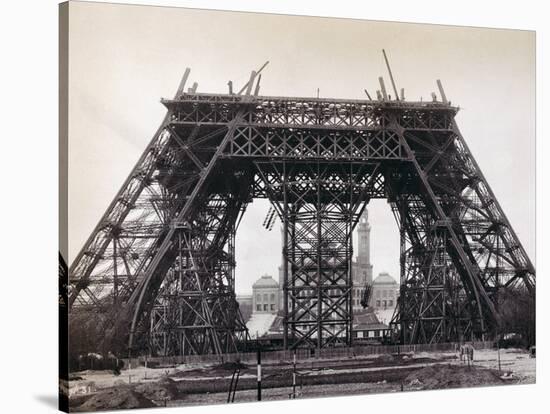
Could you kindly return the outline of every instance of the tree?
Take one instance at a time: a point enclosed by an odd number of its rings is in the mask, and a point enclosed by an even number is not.
[[[498,308],[501,318],[501,323],[499,328],[500,334],[513,333],[520,334],[524,340],[526,346],[534,345],[536,340],[536,319],[535,292],[531,293],[524,287],[514,288],[504,288],[499,291],[497,300]]]

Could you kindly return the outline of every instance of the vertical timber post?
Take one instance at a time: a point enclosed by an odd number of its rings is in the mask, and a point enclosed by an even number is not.
[[[400,219],[400,280],[399,308],[400,328],[401,344],[406,344],[406,333],[404,317],[404,308],[405,300],[404,293],[405,289],[404,289],[406,278],[406,272],[405,268],[406,264],[406,244],[405,219],[405,203],[401,203],[400,214],[399,213]]]
[[[388,100],[388,96],[386,90],[384,82],[383,77],[379,77],[379,82],[381,87],[381,91],[382,95],[381,95],[384,101],[386,101]]]
[[[447,233],[444,229],[443,240],[443,249],[442,253],[445,257],[442,271],[442,293],[441,291],[442,299],[442,310],[441,327],[442,341],[447,343],[448,339],[446,318],[447,304],[447,291],[448,293],[447,284],[447,275],[449,270],[448,261],[446,256],[447,248]]]
[[[292,395],[294,400],[296,397],[296,350],[294,350],[293,355],[293,390]]]
[[[286,163],[283,163],[283,203],[284,207],[283,238],[283,261],[284,259],[283,268],[283,308],[284,312],[283,327],[283,346],[284,350],[287,350],[289,346],[288,341],[288,272],[289,270],[288,261],[288,211],[287,188],[287,184]]]
[[[349,206],[349,219],[347,223],[346,236],[346,254],[348,255],[347,262],[347,275],[349,283],[349,289],[351,293],[351,299],[348,295],[348,317],[350,321],[348,325],[349,329],[348,346],[353,347],[353,322],[354,318],[353,313],[353,301],[355,300],[353,296],[353,284],[354,284],[352,271],[353,267],[353,245],[352,234],[354,215],[352,207],[353,205],[353,164],[350,164],[349,193],[350,191]]]
[[[396,86],[394,80],[393,76],[389,63],[386,53],[384,49],[382,49],[383,52],[383,56],[386,64],[390,79],[395,95],[396,100],[399,100],[399,98]]]
[[[320,169],[320,165],[317,161],[317,204],[316,208],[317,234],[317,282],[318,280],[317,289],[317,357],[320,356],[322,344],[322,332],[321,334],[322,324],[321,318],[322,312],[322,286],[321,263],[322,246],[323,240],[322,241],[321,204],[321,190]]]
[[[291,251],[292,255],[292,266],[296,263],[296,208],[294,205],[292,208],[293,219],[291,223],[291,232],[292,230],[291,239],[292,247]],[[290,273],[292,289],[291,313],[294,314],[296,309],[296,303],[295,292],[296,282],[294,272],[294,267],[291,266]],[[293,322],[291,333],[293,347],[296,339],[296,335],[295,328],[296,326]]]
[[[262,387],[261,382],[262,376],[261,369],[261,350],[259,341],[257,341],[257,400],[261,402]]]

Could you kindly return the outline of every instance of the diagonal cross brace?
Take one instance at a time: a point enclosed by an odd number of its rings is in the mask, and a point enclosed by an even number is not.
[[[430,184],[426,174],[419,164],[404,135],[405,129],[397,123],[395,118],[389,127],[397,133],[404,149],[413,165],[435,211],[434,212],[438,218],[444,225],[450,236],[452,245],[457,252],[470,280],[472,288],[476,301],[481,323],[481,329],[484,330],[484,321],[480,298],[482,298],[490,313],[493,320],[499,323],[500,319],[499,315],[495,308],[493,303],[487,294],[478,277],[478,273],[468,257],[455,232],[451,224],[451,220],[447,216],[440,205]]]

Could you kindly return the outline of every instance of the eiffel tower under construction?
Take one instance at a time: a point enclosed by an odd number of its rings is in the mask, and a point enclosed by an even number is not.
[[[265,96],[259,95],[261,74],[266,62],[238,92],[230,81],[228,94],[198,93],[196,83],[185,89],[190,72],[187,68],[173,99],[161,100],[168,112],[155,134],[69,269],[68,302],[70,309],[69,330],[85,326],[96,349],[159,355],[220,354],[235,352],[246,346],[248,334],[235,297],[235,235],[248,204],[255,198],[268,198],[283,226],[284,285],[284,349],[352,346],[352,233],[363,210],[372,198],[387,199],[398,223],[401,243],[400,297],[392,323],[401,343],[434,343],[494,337],[500,323],[497,296],[502,289],[523,289],[535,295],[535,270],[454,121],[458,109],[447,100],[441,81],[437,81],[439,93],[427,101],[406,101],[402,88],[399,94],[388,63],[388,69],[393,93],[391,97],[381,76],[378,95],[361,100]]]

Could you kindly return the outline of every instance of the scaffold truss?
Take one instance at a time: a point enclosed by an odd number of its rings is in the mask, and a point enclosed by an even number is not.
[[[373,197],[389,200],[401,233],[401,281],[399,304],[393,323],[405,343],[428,343],[490,336],[499,324],[499,313],[494,300],[497,290],[518,285],[535,292],[535,270],[454,121],[458,109],[447,102],[440,83],[441,99],[422,103],[388,98],[383,87],[378,100],[363,100],[259,96],[259,73],[253,72],[241,93],[216,94],[198,93],[195,85],[186,91],[187,70],[173,99],[161,100],[167,109],[167,116],[69,269],[68,299],[72,316],[92,315],[101,328],[101,346],[164,355],[176,355],[236,352],[249,338],[235,298],[235,234],[248,204],[255,198],[269,199],[284,229],[284,347],[321,347],[352,344],[351,268],[352,250],[351,234],[364,208]]]

